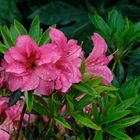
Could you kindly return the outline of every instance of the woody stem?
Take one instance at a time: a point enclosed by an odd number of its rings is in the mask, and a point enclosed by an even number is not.
[[[20,132],[20,128],[21,129],[24,116],[26,109],[26,104],[25,102],[21,113],[20,120],[17,132],[16,139],[14,140],[18,140]]]

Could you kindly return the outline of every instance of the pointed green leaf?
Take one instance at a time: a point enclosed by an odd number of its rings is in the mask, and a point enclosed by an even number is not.
[[[46,107],[42,105],[35,101],[33,103],[33,109],[41,115],[48,115],[46,116],[51,117],[49,112],[48,112]]]
[[[96,91],[85,83],[81,83],[78,85],[79,84],[74,84],[73,87],[74,88],[84,93],[95,97],[99,96]]]
[[[129,117],[121,120],[115,123],[111,126],[111,128],[116,129],[120,128],[124,128],[132,125],[140,121],[140,115],[136,115],[138,116]]]
[[[122,140],[131,140],[133,139],[124,133],[118,130],[114,129],[109,129],[108,131],[109,133],[117,138],[121,139]]]
[[[33,20],[29,31],[29,35],[37,42],[39,39],[41,34],[40,27],[40,23],[39,18],[37,15]]]
[[[19,34],[25,35],[28,34],[28,33],[22,24],[16,20],[14,21],[14,25]]]
[[[8,49],[5,45],[0,42],[0,52],[3,53],[7,51]]]
[[[106,35],[110,35],[111,33],[111,29],[101,16],[100,16],[97,14],[94,15],[90,14],[89,13],[89,18],[90,20],[97,29],[101,31]]]
[[[1,27],[1,32],[4,42],[7,48],[8,47],[9,49],[10,46],[14,46],[14,43],[11,37],[11,34],[7,26],[3,26],[5,27]]]
[[[27,108],[29,111],[30,113],[32,111],[33,105],[33,94],[28,92],[25,92],[24,94],[27,107]]]
[[[49,34],[50,28],[48,28],[42,35],[40,39],[38,44],[39,44],[40,47],[42,44],[50,42],[50,38]],[[52,25],[51,27],[55,28],[56,26],[56,24]]]
[[[75,109],[79,110],[84,108],[86,106],[94,102],[95,101],[93,96],[92,98],[90,95],[84,95],[86,96],[82,97],[83,98],[79,100],[76,104]]]
[[[131,113],[131,111],[127,110],[123,110],[125,111],[122,111],[110,113],[106,116],[103,117],[103,119],[102,124],[107,123],[108,123],[118,120]]]
[[[92,128],[90,129],[101,130],[101,127],[96,125],[97,124],[93,123],[93,121],[86,117],[79,114],[73,113],[72,115],[76,121],[87,127]]]
[[[118,112],[116,111],[122,111],[126,109],[132,105],[136,100],[136,97],[135,97],[133,98],[132,98],[125,100],[121,103],[117,105],[114,109],[114,111]]]
[[[14,25],[13,24],[10,26],[10,30],[12,38],[14,42],[15,44],[16,42],[16,40],[19,35],[19,34]]]
[[[101,130],[97,130],[95,133],[94,140],[103,140],[103,132]]]
[[[61,125],[64,126],[64,127],[72,130],[71,126],[67,123],[69,122],[65,122],[67,121],[63,118],[61,117],[56,117],[53,119]]]
[[[112,86],[100,86],[96,87],[96,92],[99,94],[104,92],[105,91],[117,91],[118,89],[116,87]]]
[[[72,100],[71,96],[67,95],[66,96],[67,104],[66,102],[67,106],[67,111],[69,112],[73,112],[74,108],[73,99]]]

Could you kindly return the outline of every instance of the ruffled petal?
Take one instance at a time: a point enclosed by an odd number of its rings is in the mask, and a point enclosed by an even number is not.
[[[21,73],[26,72],[26,68],[23,64],[14,62],[15,63],[13,63],[9,65],[8,64],[5,71],[7,72],[20,74]]]
[[[102,77],[103,78],[102,82],[107,85],[110,84],[113,79],[113,75],[110,69],[106,66],[96,66],[94,67],[88,67],[86,71],[91,72],[93,75],[93,77]]]
[[[49,32],[52,43],[56,44],[57,45],[62,49],[64,49],[66,45],[67,41],[67,39],[63,32],[60,31],[60,30],[53,28],[51,28],[50,33]]]
[[[39,60],[37,60],[37,64],[39,65],[51,63],[56,63],[54,62],[58,61],[61,56],[59,51],[57,47],[55,45],[49,44],[47,44],[40,47],[41,56]]]
[[[48,95],[52,93],[54,89],[54,81],[49,81],[41,80],[39,81],[39,85],[36,89],[35,92],[38,94],[44,95]]]
[[[29,75],[25,77],[23,77],[24,83],[24,84],[21,89],[21,91],[26,91],[33,90],[37,88],[39,84],[39,78],[34,72]]]
[[[5,61],[8,63],[13,63],[15,61],[11,56],[10,52],[8,51],[9,52],[5,52],[4,57]]]
[[[43,80],[50,81],[56,79],[55,69],[50,65],[47,65],[43,66],[38,66],[35,70],[35,74],[40,78]]]
[[[23,64],[16,62],[13,63],[9,65],[8,64],[5,71],[7,72],[20,74],[21,73],[26,72],[26,68]]]
[[[18,37],[16,43],[16,47],[18,47],[19,48],[21,53],[24,53],[24,56],[25,54],[28,59],[31,55],[38,55],[35,57],[39,57],[40,56],[39,49],[37,46],[38,45],[34,42],[36,41],[34,41],[27,35],[22,35]]]
[[[20,49],[15,47],[11,47],[9,50],[10,53],[12,58],[17,61],[24,62],[26,62],[26,58],[24,52],[20,51]]]
[[[100,59],[100,57],[105,57],[105,54],[107,50],[107,45],[105,41],[99,34],[95,33],[94,34],[92,37],[92,39],[94,46],[94,47],[92,51],[86,60],[87,63],[89,63],[94,60]]]
[[[23,79],[20,77],[15,76],[11,74],[9,76],[8,83],[9,89],[13,92],[21,88],[23,84]]]

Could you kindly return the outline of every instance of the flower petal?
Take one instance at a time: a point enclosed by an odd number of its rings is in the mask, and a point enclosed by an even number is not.
[[[52,43],[56,44],[57,45],[62,49],[65,49],[63,47],[67,46],[66,45],[67,39],[64,34],[64,33],[57,29],[53,28],[51,28],[50,33],[49,32]]]
[[[34,42],[28,35],[22,35],[18,37],[16,43],[16,47],[20,48],[20,52],[23,53],[25,53],[23,54],[27,56],[28,59],[31,55],[38,55],[39,56],[40,55],[38,50],[40,49],[38,48],[36,42],[35,44],[35,40]]]
[[[39,84],[39,78],[34,72],[29,75],[25,77],[23,77],[24,81],[25,81],[23,87],[22,86],[21,91],[26,91],[33,90],[37,88]]]
[[[23,79],[20,77],[18,77],[12,74],[9,75],[8,84],[9,88],[12,92],[17,90],[21,88],[23,84]]]
[[[53,92],[54,88],[54,82],[52,81],[49,82],[49,81],[40,80],[39,82],[39,86],[36,88],[35,92],[37,92],[37,94],[45,95],[49,95]]]
[[[96,60],[100,58],[101,57],[105,57],[105,54],[107,50],[107,45],[105,41],[99,34],[95,33],[94,34],[92,37],[92,40],[94,44],[94,47],[92,51],[88,57],[86,61],[88,62],[86,63],[90,63],[90,61]]]
[[[21,73],[26,72],[26,68],[23,64],[16,62],[13,63],[9,65],[8,64],[5,71],[7,72],[20,74]]]
[[[110,69],[106,66],[96,66],[94,67],[88,67],[87,70],[88,72],[92,72],[93,76],[94,77],[98,77],[96,76],[101,77],[103,78],[102,82],[107,85],[110,84],[113,79],[113,75]]]
[[[40,65],[48,63],[54,63],[61,57],[60,54],[59,50],[58,49],[55,45],[49,44],[45,44],[47,45],[44,45],[39,48],[41,53],[41,56],[39,60],[37,61],[38,65]]]
[[[6,53],[5,51],[4,58],[7,63],[13,63],[15,61],[11,56],[10,52],[8,50]]]
[[[49,64],[44,66],[39,66],[35,69],[35,73],[38,77],[42,79],[42,80],[51,81],[55,79],[56,79],[55,69],[50,65]]]
[[[26,59],[23,52],[21,52],[19,48],[15,47],[11,47],[9,50],[10,53],[12,58],[15,60],[22,62],[26,62]]]

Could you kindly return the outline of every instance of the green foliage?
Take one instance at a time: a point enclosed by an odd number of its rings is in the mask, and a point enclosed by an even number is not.
[[[92,139],[97,140],[140,140],[139,130],[140,132],[140,76],[140,50],[139,46],[140,40],[140,22],[138,22],[140,16],[139,0],[130,3],[128,0],[110,1],[97,0],[93,1],[90,0],[80,1],[81,0],[73,1],[68,0],[64,1],[38,1],[27,0],[25,5],[23,4],[23,0],[14,0],[12,1],[7,0],[3,1],[0,1],[2,11],[0,14],[0,23],[8,25],[0,27],[3,42],[0,42],[0,53],[4,54],[10,47],[15,46],[17,37],[20,35],[30,35],[36,42],[39,46],[50,41],[49,33],[50,29],[48,26],[56,27],[56,25],[64,31],[68,37],[78,38],[79,44],[84,41],[83,47],[87,56],[93,46],[91,43],[90,35],[95,31],[102,35],[105,39],[109,48],[108,53],[110,54],[115,52],[111,67],[114,73],[113,85],[103,85],[101,82],[101,78],[99,77],[93,79],[91,73],[85,73],[85,57],[83,60],[82,65],[80,70],[83,75],[83,80],[81,83],[73,85],[66,95],[61,95],[56,92],[48,96],[39,96],[29,92],[22,93],[20,90],[10,94],[9,107],[17,103],[21,98],[24,95],[28,113],[32,115],[39,115],[39,119],[29,127],[26,133],[24,129],[21,130],[21,134],[25,134],[28,140],[35,139],[40,139],[37,137],[41,134],[43,139],[53,139],[80,140]],[[28,26],[27,18],[33,19],[30,28]],[[43,121],[42,117],[46,117],[49,121]],[[4,92],[5,88],[0,91],[6,93]],[[128,14],[128,17],[123,16]],[[88,19],[88,11],[89,12],[89,18]],[[13,24],[9,25],[15,20]],[[28,29],[29,33],[25,30]],[[23,24],[20,23],[22,20]]]
[[[21,91],[18,90],[12,93],[11,94],[10,99],[8,105],[9,107],[16,104],[17,102],[23,94]]]

